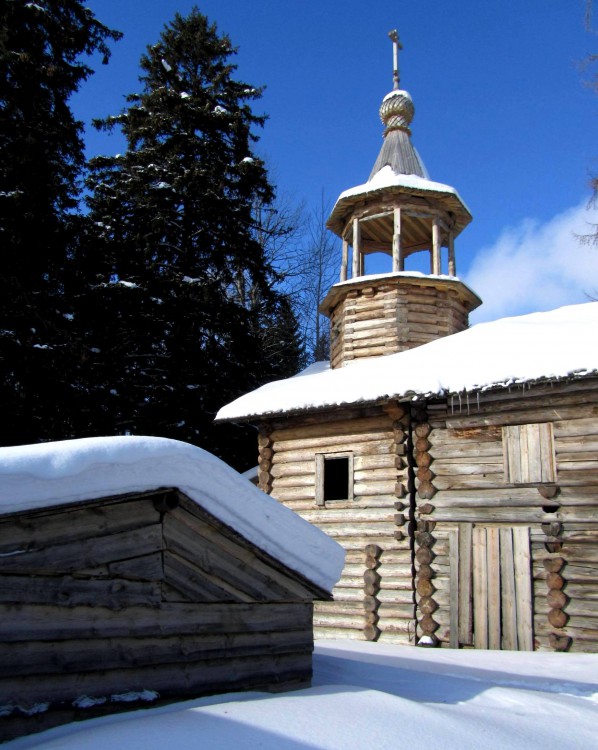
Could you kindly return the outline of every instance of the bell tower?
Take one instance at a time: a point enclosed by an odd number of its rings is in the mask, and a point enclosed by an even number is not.
[[[469,312],[481,304],[481,299],[456,277],[455,239],[473,218],[455,188],[431,180],[411,140],[410,126],[414,116],[414,106],[410,93],[400,88],[398,53],[402,49],[396,29],[389,34],[393,44],[393,89],[382,100],[380,115],[384,127],[382,147],[367,182],[340,194],[326,225],[343,241],[340,281],[332,287],[320,306],[320,311],[330,319],[332,368],[340,367],[358,358],[379,356],[406,350],[467,328]],[[369,276],[365,274],[365,256],[378,251],[392,258],[392,272]],[[429,254],[429,273],[405,270],[405,259],[420,252]]]

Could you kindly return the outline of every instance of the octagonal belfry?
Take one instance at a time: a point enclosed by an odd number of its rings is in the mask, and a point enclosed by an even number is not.
[[[394,63],[394,88],[383,100],[379,115],[385,127],[383,145],[367,182],[341,193],[327,222],[327,227],[343,240],[340,283],[334,286],[320,305],[320,312],[329,317],[331,326],[331,367],[339,367],[354,359],[395,353],[465,329],[468,325],[468,313],[480,305],[482,300],[456,277],[455,239],[473,218],[455,188],[431,180],[411,140],[410,125],[414,115],[414,108],[410,93],[399,88],[398,53],[400,46],[396,32],[391,32]],[[392,273],[366,277],[364,256],[376,251],[392,257]],[[405,258],[422,251],[429,254],[429,274],[405,271]]]

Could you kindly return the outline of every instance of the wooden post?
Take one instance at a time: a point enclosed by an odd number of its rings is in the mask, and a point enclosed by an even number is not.
[[[360,275],[361,261],[361,233],[359,219],[354,217],[353,222],[353,247],[352,270],[352,277],[355,278]]]
[[[392,250],[392,268],[393,272],[404,271],[404,259],[402,254],[401,231],[401,210],[399,207],[395,207],[393,212],[394,216],[394,228]]]
[[[342,244],[342,257],[340,277],[341,282],[347,280],[348,252],[348,241],[343,237]]]
[[[448,274],[453,277],[456,276],[456,266],[454,244],[454,234],[451,230],[448,237]]]
[[[432,230],[432,274],[436,275],[440,275],[441,271],[440,244],[440,226],[438,218],[434,216]]]

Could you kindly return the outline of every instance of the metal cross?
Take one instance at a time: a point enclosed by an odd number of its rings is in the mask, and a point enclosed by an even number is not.
[[[390,31],[388,35],[393,43],[393,89],[399,89],[399,79],[398,54],[398,50],[402,48],[399,38],[398,33],[396,29]]]

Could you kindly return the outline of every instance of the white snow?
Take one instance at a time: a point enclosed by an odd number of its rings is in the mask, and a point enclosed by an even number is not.
[[[175,486],[210,513],[261,549],[329,592],[340,576],[344,561],[344,550],[327,535],[254,486],[218,458],[199,448],[179,441],[155,437],[118,436],[102,438],[90,438],[25,446],[0,448],[0,515],[117,495]]]
[[[188,92],[184,91],[179,94],[180,98],[183,99],[190,98],[190,94]]]
[[[598,372],[598,348],[595,344],[598,327],[598,301],[579,305],[568,306],[553,311],[508,318],[476,325],[467,330],[400,353],[356,361],[342,368],[331,370],[327,363],[317,363],[292,378],[269,383],[223,407],[216,416],[218,420],[243,418],[252,416],[363,402],[373,402],[390,397],[404,399],[436,394],[455,394],[544,379],[555,379]]]
[[[247,156],[242,159],[240,163],[243,164],[253,164],[255,161],[255,159],[251,157]]]
[[[278,694],[251,692],[213,696],[176,704],[79,722],[6,743],[6,750],[81,750],[103,750],[107,747],[131,750],[161,750],[165,747],[222,750],[233,748],[272,750],[347,750],[354,748],[425,750],[568,750],[597,747],[598,655],[421,649],[413,647],[349,641],[323,641],[315,644],[313,685],[308,689]]]
[[[366,183],[349,189],[341,193],[335,205],[347,198],[395,187],[447,193],[456,196],[466,209],[467,207],[455,188],[451,186],[433,181],[413,174],[409,175],[395,173],[390,165],[386,165],[381,169]]]
[[[225,108],[219,105],[218,105],[214,108],[213,112],[216,114],[223,115],[228,114],[228,110]]]
[[[161,63],[163,67],[166,72],[170,72],[172,71],[172,67],[166,60],[162,58],[161,61]]]
[[[413,100],[409,92],[405,90],[401,89],[395,89],[390,92],[383,98],[383,102],[387,102],[386,101],[400,95],[401,96],[410,100]]]
[[[417,271],[401,271],[399,272],[387,272],[376,274],[370,274],[348,279],[344,281],[338,282],[330,288],[333,289],[340,286],[344,286],[359,282],[366,287],[368,282],[385,279],[404,278],[417,278],[433,280],[452,281],[458,281],[471,291],[458,276],[451,276],[444,274],[430,274]]]

